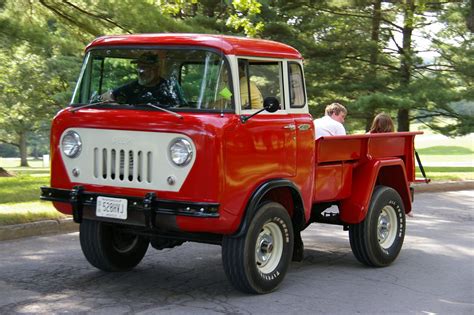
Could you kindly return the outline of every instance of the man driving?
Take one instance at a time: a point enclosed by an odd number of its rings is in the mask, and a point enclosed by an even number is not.
[[[158,56],[150,53],[145,53],[131,63],[136,63],[137,79],[106,93],[102,97],[103,100],[109,100],[129,104],[140,104],[149,103],[162,106],[170,107],[185,104],[183,94],[180,86],[175,78],[164,79],[160,73],[160,65]]]

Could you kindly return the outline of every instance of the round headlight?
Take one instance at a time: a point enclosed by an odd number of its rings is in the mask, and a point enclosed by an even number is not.
[[[80,154],[82,147],[82,142],[80,137],[78,133],[74,131],[68,131],[64,136],[61,143],[62,147],[62,150],[65,155],[70,158],[74,158],[78,156]]]
[[[191,143],[187,140],[183,138],[176,138],[171,144],[169,148],[170,158],[172,162],[178,166],[183,166],[187,165],[191,161],[193,154],[193,149]]]

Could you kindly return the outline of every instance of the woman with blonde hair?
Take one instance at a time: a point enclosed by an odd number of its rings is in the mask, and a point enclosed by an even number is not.
[[[393,122],[391,118],[388,114],[383,113],[379,113],[374,119],[371,128],[370,127],[369,133],[378,133],[393,132],[394,130],[394,126]]]

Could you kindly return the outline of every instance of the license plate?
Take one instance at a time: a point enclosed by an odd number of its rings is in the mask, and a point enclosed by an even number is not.
[[[96,216],[101,217],[120,219],[127,219],[127,208],[128,200],[126,199],[103,197],[99,196],[97,199],[96,212]]]

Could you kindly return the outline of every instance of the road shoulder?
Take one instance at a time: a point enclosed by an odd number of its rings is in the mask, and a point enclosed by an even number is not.
[[[9,240],[33,236],[68,233],[78,231],[79,225],[73,222],[72,218],[67,219],[55,220],[46,220],[22,224],[0,226],[0,241],[5,240]]]
[[[470,190],[474,190],[474,181],[466,180],[468,181],[458,181],[436,182],[431,182],[427,184],[425,183],[418,183],[413,186],[415,190],[415,195],[416,193],[439,192],[447,191]]]

